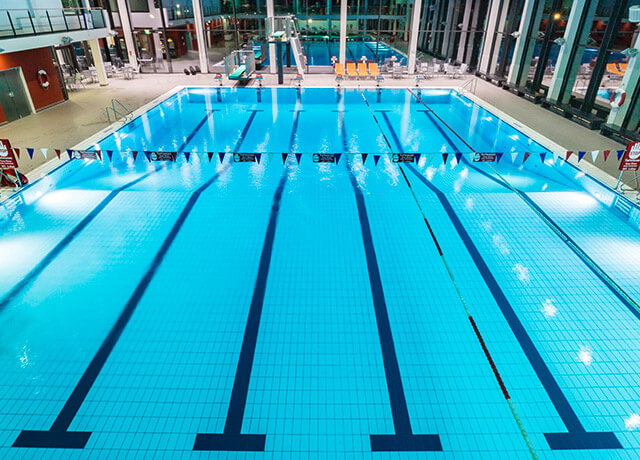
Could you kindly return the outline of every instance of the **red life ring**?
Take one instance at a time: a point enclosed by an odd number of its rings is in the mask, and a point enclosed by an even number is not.
[[[626,96],[626,92],[622,89],[619,88],[613,92],[610,97],[609,101],[612,108],[618,108],[622,106],[625,100]]]
[[[42,88],[47,89],[50,85],[48,75],[45,70],[41,69],[39,71],[38,69],[37,79],[39,84]]]
[[[2,174],[0,178],[0,185],[6,187],[15,187],[19,185],[18,178],[16,175],[16,171],[12,170],[0,170]],[[28,184],[28,178],[22,173],[18,172],[21,184],[24,185]]]

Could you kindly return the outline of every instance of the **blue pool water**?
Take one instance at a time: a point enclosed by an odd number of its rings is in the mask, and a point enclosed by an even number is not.
[[[454,91],[422,91],[418,96],[442,121],[406,90],[263,89],[193,89],[180,91],[96,145],[114,151],[113,161],[76,167],[35,200],[18,208],[2,226],[0,249],[6,258],[0,269],[0,456],[4,458],[435,458],[637,458],[640,454],[640,314],[635,308],[640,300],[638,223],[614,209],[616,197],[570,165],[539,160],[543,147]],[[498,165],[425,155],[415,164],[395,165],[389,153],[470,152],[454,131],[475,150],[507,152]],[[148,163],[143,153],[134,161],[128,150],[191,151],[190,162]],[[221,163],[217,152],[267,152],[258,163],[233,163],[229,154]],[[343,153],[338,164],[314,164],[309,153]],[[523,167],[510,161],[511,152],[535,152]],[[302,153],[300,164],[292,154],[283,165],[281,153]],[[376,167],[371,154],[383,154]]]
[[[330,40],[314,41],[303,39],[301,41],[309,65],[320,66],[327,66],[332,65],[331,58],[339,56],[339,42]],[[364,55],[368,61],[376,61],[376,41],[353,41],[347,42],[346,53],[346,60],[360,61]],[[406,64],[406,57],[386,44],[381,42],[378,46],[377,51],[377,62],[384,63],[385,59],[395,56],[400,64]],[[295,66],[293,55],[290,55],[291,64]],[[263,65],[268,65],[268,58]]]

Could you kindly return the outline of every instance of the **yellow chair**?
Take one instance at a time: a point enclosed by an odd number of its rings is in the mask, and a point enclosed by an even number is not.
[[[369,77],[369,73],[367,71],[367,67],[365,63],[363,62],[359,62],[357,66],[357,70],[360,77],[364,78],[368,78]]]
[[[345,73],[344,67],[342,63],[336,62],[335,65],[335,71],[336,75],[339,75],[343,77],[344,79]]]
[[[374,78],[378,76],[379,74],[378,64],[374,62],[368,64],[368,71],[372,78]]]
[[[347,74],[348,76],[352,78],[357,78],[358,74],[356,70],[356,68],[355,63],[351,62],[347,62],[347,68],[346,66]]]

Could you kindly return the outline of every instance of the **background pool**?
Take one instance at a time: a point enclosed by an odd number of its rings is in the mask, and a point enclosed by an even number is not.
[[[507,155],[496,166],[423,154],[417,164],[397,166],[387,154],[403,152],[469,152],[468,148],[407,90],[263,89],[189,89],[177,93],[97,145],[115,151],[112,162],[86,164],[32,204],[19,208],[2,230],[0,249],[12,263],[0,267],[0,451],[2,458],[120,456],[258,458],[532,458],[531,448],[539,458],[637,458],[640,451],[639,414],[640,330],[635,303],[640,297],[638,228],[593,195],[571,165],[539,161],[545,149],[472,102],[451,91],[421,91],[420,99],[477,151],[534,152],[524,168]],[[149,164],[141,152],[135,161],[127,150],[192,151],[189,163]],[[266,152],[260,163],[220,162],[217,152]],[[313,164],[308,153],[344,153],[338,164]],[[302,153],[300,165],[292,154],[283,166],[281,153]],[[383,154],[375,168],[371,154]]]

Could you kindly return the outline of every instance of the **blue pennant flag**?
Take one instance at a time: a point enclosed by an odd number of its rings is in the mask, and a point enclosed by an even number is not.
[[[617,150],[616,152],[618,160],[621,160],[623,155],[624,155],[625,151],[626,150]]]
[[[72,149],[68,149],[66,150],[70,160],[72,159],[73,151]]]
[[[259,153],[256,153],[255,155],[257,163],[259,164],[261,159],[261,155],[263,154]]]
[[[540,156],[542,164],[543,163],[545,162],[546,156],[547,155],[546,152],[545,153],[541,153]]]
[[[499,163],[503,155],[503,153],[497,153],[496,156],[496,163]]]
[[[296,159],[298,164],[300,164],[301,159],[302,155],[303,154],[295,154]]]
[[[224,161],[225,156],[225,152],[220,152],[218,153],[220,161],[222,164]]]
[[[34,149],[35,148],[27,148],[28,156],[29,154],[30,159],[33,159]]]
[[[185,157],[187,164],[189,161],[191,153],[189,152],[184,152]]]
[[[340,159],[341,155],[342,154],[339,153],[335,154],[335,162],[337,165]]]
[[[151,162],[151,153],[153,152],[149,151],[144,151],[144,154],[149,162]]]
[[[112,161],[113,151],[114,150],[106,150],[106,153],[109,159],[109,161]]]
[[[415,154],[414,155],[414,160],[416,164],[418,163],[421,156],[421,154],[419,153]]]
[[[374,164],[376,167],[380,158],[380,155],[375,155],[375,153],[373,156],[374,160]]]
[[[585,155],[586,153],[586,151],[579,151],[578,154],[578,162],[580,162]]]
[[[456,162],[459,164],[461,159],[463,155],[462,153],[455,153]]]

